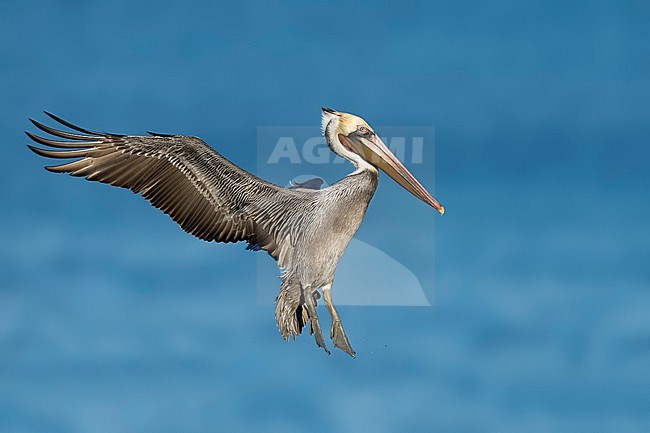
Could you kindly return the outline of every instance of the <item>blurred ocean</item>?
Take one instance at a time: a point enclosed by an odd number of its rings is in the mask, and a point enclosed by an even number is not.
[[[373,432],[416,431],[483,432],[647,432],[650,428],[650,172],[650,93],[649,8],[647,2],[357,2],[313,1],[229,2],[5,2],[0,3],[0,242],[0,432],[85,432],[328,431]],[[148,130],[198,135],[241,167],[260,173],[256,145],[259,126],[319,126],[321,105],[360,114],[372,125],[427,126],[435,127],[435,165],[431,146],[426,148],[423,163],[411,167],[425,185],[432,185],[448,212],[441,218],[384,176],[356,239],[395,258],[416,277],[432,307],[344,306],[339,309],[358,359],[338,351],[327,357],[308,334],[284,343],[276,329],[271,301],[280,281],[270,278],[267,304],[258,301],[257,262],[272,269],[273,261],[240,245],[207,244],[189,237],[161,213],[127,191],[44,172],[44,161],[26,150],[29,116],[45,122],[44,109],[88,128],[135,134]],[[349,165],[326,164],[308,171],[331,181],[349,172]],[[380,272],[368,261],[360,264],[359,272]],[[288,182],[279,171],[272,182]]]

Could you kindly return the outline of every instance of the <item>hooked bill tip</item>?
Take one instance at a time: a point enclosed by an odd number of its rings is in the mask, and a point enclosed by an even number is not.
[[[445,209],[442,205],[439,210],[438,210],[441,216],[444,215],[445,211]]]

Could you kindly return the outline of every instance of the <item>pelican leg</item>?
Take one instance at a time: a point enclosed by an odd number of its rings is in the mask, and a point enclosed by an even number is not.
[[[342,326],[340,318],[333,304],[331,292],[331,284],[322,287],[324,302],[331,316],[332,321],[330,334],[330,338],[333,340],[334,346],[342,350],[354,358],[356,353],[352,348]]]
[[[310,320],[310,330],[313,335],[318,346],[323,348],[327,353],[328,355],[332,353],[330,351],[327,347],[324,340],[319,322],[318,317],[316,310],[316,299],[317,292],[312,292],[311,287],[307,287],[303,292],[305,301],[305,306],[309,314]]]

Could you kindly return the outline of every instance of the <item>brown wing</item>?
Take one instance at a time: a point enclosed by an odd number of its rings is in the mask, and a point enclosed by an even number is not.
[[[283,215],[287,209],[298,210],[308,198],[309,194],[283,188],[260,179],[230,162],[197,137],[174,135],[130,136],[91,131],[78,127],[47,112],[52,119],[77,132],[56,130],[30,119],[37,128],[64,141],[45,138],[26,132],[32,140],[50,149],[27,146],[38,155],[51,158],[77,159],[63,164],[44,167],[51,172],[64,173],[128,189],[141,195],[153,205],[167,214],[187,232],[205,241],[228,242],[246,241],[268,251],[281,265],[290,245]]]

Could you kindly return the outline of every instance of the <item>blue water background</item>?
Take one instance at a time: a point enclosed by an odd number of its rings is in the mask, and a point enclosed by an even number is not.
[[[85,432],[339,431],[544,432],[647,432],[650,428],[650,146],[650,51],[647,1],[458,2],[377,2],[297,1],[240,2],[4,1],[0,7],[0,432]],[[272,306],[257,303],[255,269],[259,255],[236,245],[207,244],[191,238],[143,200],[125,191],[44,172],[43,161],[26,150],[28,116],[44,121],[46,109],[87,127],[123,133],[176,132],[200,136],[242,167],[255,172],[257,126],[318,125],[321,105],[362,114],[372,125],[435,126],[435,192],[448,211],[442,218],[384,178],[357,237],[398,259],[418,277],[433,307],[340,307],[340,311],[358,357],[354,360],[339,352],[327,357],[307,335],[285,344],[275,328]],[[412,167],[427,185],[434,181],[433,163]],[[349,166],[325,166],[321,177],[343,176]]]

